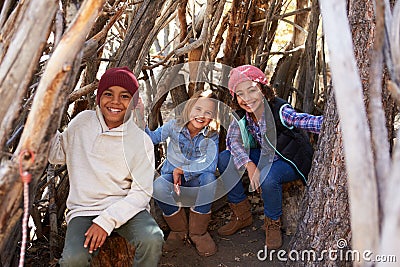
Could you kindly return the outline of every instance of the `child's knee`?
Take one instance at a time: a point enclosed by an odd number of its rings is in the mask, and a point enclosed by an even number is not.
[[[200,178],[200,186],[209,184],[215,181],[216,179],[216,178],[215,174],[211,173],[203,173]]]
[[[279,181],[275,177],[268,175],[267,176],[264,180],[261,181],[261,187],[263,191],[267,191],[272,190],[280,186],[280,185]]]
[[[157,250],[162,248],[164,242],[164,238],[162,230],[158,228],[150,233],[143,235],[144,236],[140,238],[140,246],[147,249],[153,249]]]
[[[220,151],[218,158],[218,169],[222,170],[222,171],[226,169],[229,163],[231,154],[229,150],[225,150],[221,152]]]
[[[89,266],[92,255],[89,254],[87,250],[79,250],[81,251],[67,252],[63,251],[62,257],[59,261],[59,263],[61,267],[78,266]]]

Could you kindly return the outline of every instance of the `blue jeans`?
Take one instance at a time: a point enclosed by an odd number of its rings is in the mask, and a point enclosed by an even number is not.
[[[180,188],[181,192],[180,196],[177,196],[173,189],[173,174],[163,174],[154,181],[153,186],[153,196],[156,202],[165,215],[171,215],[179,210],[179,206],[187,207],[194,206],[194,209],[197,213],[206,214],[210,212],[212,203],[214,199],[216,183],[214,183],[216,177],[214,173],[205,172],[197,177],[188,181],[183,178],[181,180],[181,184]],[[179,205],[176,203],[178,202],[182,203]]]
[[[282,214],[282,183],[293,181],[300,178],[294,168],[287,162],[280,158],[272,163],[272,165],[265,163],[259,164],[260,160],[260,149],[252,149],[251,148],[249,158],[257,165],[260,170],[260,181],[262,193],[261,194],[264,204],[264,215],[276,221]],[[223,176],[224,184],[227,184],[228,190],[228,202],[236,204],[245,200],[247,198],[241,179],[243,172],[238,171],[234,165],[233,162],[230,151],[226,150],[219,153],[218,169]],[[260,161],[263,161],[262,156]]]
[[[164,242],[162,230],[158,226],[153,217],[145,210],[140,212],[119,228],[113,230],[123,237],[130,243],[135,246],[135,254],[133,266],[157,266],[162,253],[162,247]],[[86,230],[93,224],[92,220],[97,216],[82,216],[73,218],[68,224],[62,257],[59,261],[61,267],[68,266],[74,267],[85,266],[90,266],[90,262],[93,256],[97,254],[98,250],[91,254],[88,252],[88,248],[84,248],[85,234]]]

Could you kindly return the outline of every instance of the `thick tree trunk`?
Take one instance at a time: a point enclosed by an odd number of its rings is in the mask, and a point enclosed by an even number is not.
[[[312,250],[316,252],[317,258],[321,254],[323,250],[331,249],[332,250],[337,249],[337,242],[342,239],[350,242],[351,238],[346,169],[343,154],[343,143],[338,120],[339,120],[333,96],[333,91],[328,95],[328,102],[324,113],[325,117],[324,125],[318,143],[318,150],[315,152],[312,171],[309,175],[309,185],[301,205],[302,209],[298,228],[289,247],[292,250],[300,251]],[[343,261],[329,261],[328,256],[322,261],[302,259],[298,261],[290,262],[287,266],[347,266]]]
[[[304,213],[296,237],[290,247],[298,252],[311,249],[319,256],[323,250],[336,251],[336,259],[327,256],[322,261],[310,260],[306,261],[308,266],[333,266],[352,265],[352,260],[346,253],[350,247],[350,240],[352,249],[361,253],[367,250],[376,251],[379,234],[379,227],[376,183],[373,168],[373,162],[365,106],[363,101],[361,84],[358,74],[349,27],[347,23],[345,5],[344,1],[336,2],[322,1],[321,6],[322,16],[327,37],[327,42],[330,49],[332,75],[335,88],[335,94],[338,110],[335,109],[332,91],[329,96],[328,104],[325,111],[325,120],[319,144],[319,150],[316,155],[309,190],[303,203]],[[362,38],[363,42],[356,45],[356,57],[359,61],[361,76],[364,82],[369,68],[367,57],[371,38],[369,34],[373,26],[371,22],[356,29],[356,40]],[[363,1],[357,5],[357,10],[364,8],[361,13],[368,11],[371,3]],[[353,262],[357,266],[361,264],[370,265],[362,258]],[[354,17],[350,16],[350,22],[359,20]],[[304,263],[292,263],[291,265],[303,266]],[[340,131],[338,127],[338,115],[340,115]],[[340,30],[341,40],[337,40],[337,35]],[[336,138],[328,141],[328,137]],[[348,206],[349,198],[352,205]],[[351,232],[349,227],[351,217]],[[369,32],[365,33],[363,28]],[[345,154],[342,147],[346,149]]]

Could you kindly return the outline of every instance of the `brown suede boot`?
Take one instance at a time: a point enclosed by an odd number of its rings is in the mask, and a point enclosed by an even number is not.
[[[265,216],[264,222],[266,235],[266,240],[265,245],[266,245],[268,249],[277,249],[281,247],[282,245],[281,223],[280,217],[278,220],[272,220],[272,219]]]
[[[170,252],[179,248],[183,246],[186,239],[187,239],[188,227],[188,223],[186,214],[184,209],[180,208],[177,212],[169,216],[163,215],[164,218],[170,228],[171,232],[170,232],[166,241],[164,244],[163,249],[164,252]]]
[[[189,226],[189,236],[195,245],[198,253],[201,256],[210,256],[216,253],[217,248],[215,243],[210,235],[207,230],[211,217],[211,213],[207,214],[202,214],[195,212],[191,209],[190,211]]]
[[[233,212],[231,216],[231,221],[229,222],[225,225],[218,229],[218,234],[224,236],[226,236],[231,235],[235,233],[239,230],[252,224],[253,221],[252,216],[250,209],[251,207],[249,202],[247,198],[245,200],[241,202],[236,204],[230,203],[229,204]]]

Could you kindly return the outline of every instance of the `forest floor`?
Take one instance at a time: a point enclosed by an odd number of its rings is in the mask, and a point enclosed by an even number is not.
[[[230,217],[230,209],[227,204],[212,215],[212,220],[209,227],[209,231],[218,248],[217,254],[207,257],[202,257],[197,254],[194,245],[187,244],[185,248],[178,252],[173,252],[169,254],[163,253],[159,266],[166,267],[190,266],[205,267],[240,267],[245,266],[249,267],[258,266],[271,266],[275,267],[284,266],[284,262],[279,262],[276,257],[272,257],[272,261],[268,258],[263,261],[262,257],[265,257],[264,248],[265,237],[263,213],[261,203],[255,196],[256,204],[252,200],[253,223],[251,226],[245,228],[231,236],[226,237],[222,237],[217,234],[217,229],[221,226],[225,224]],[[284,245],[280,249],[286,251],[291,237],[286,235],[283,230]],[[258,253],[261,258],[259,260]],[[259,253],[260,249],[263,252]]]
[[[253,195],[248,197],[252,206],[253,224],[245,228],[231,236],[226,237],[222,237],[217,234],[217,229],[223,225],[230,219],[231,211],[228,205],[223,200],[219,202],[217,210],[213,212],[211,221],[209,227],[209,231],[218,248],[217,254],[207,257],[202,257],[197,254],[193,244],[187,243],[179,252],[164,253],[159,263],[158,267],[183,267],[187,266],[206,267],[239,267],[244,266],[248,267],[259,266],[271,266],[275,267],[284,266],[285,262],[278,261],[276,252],[273,254],[272,259],[268,258],[264,260],[258,257],[265,257],[264,249],[265,235],[263,224],[263,207],[261,199],[258,195]],[[25,266],[37,267],[54,266],[58,266],[56,259],[52,260],[49,259],[49,242],[36,242],[28,249],[26,257]],[[279,250],[287,251],[287,249],[291,236],[286,235],[283,228],[283,238],[284,244]],[[160,224],[161,229],[166,228]],[[164,230],[166,237],[168,232]]]

